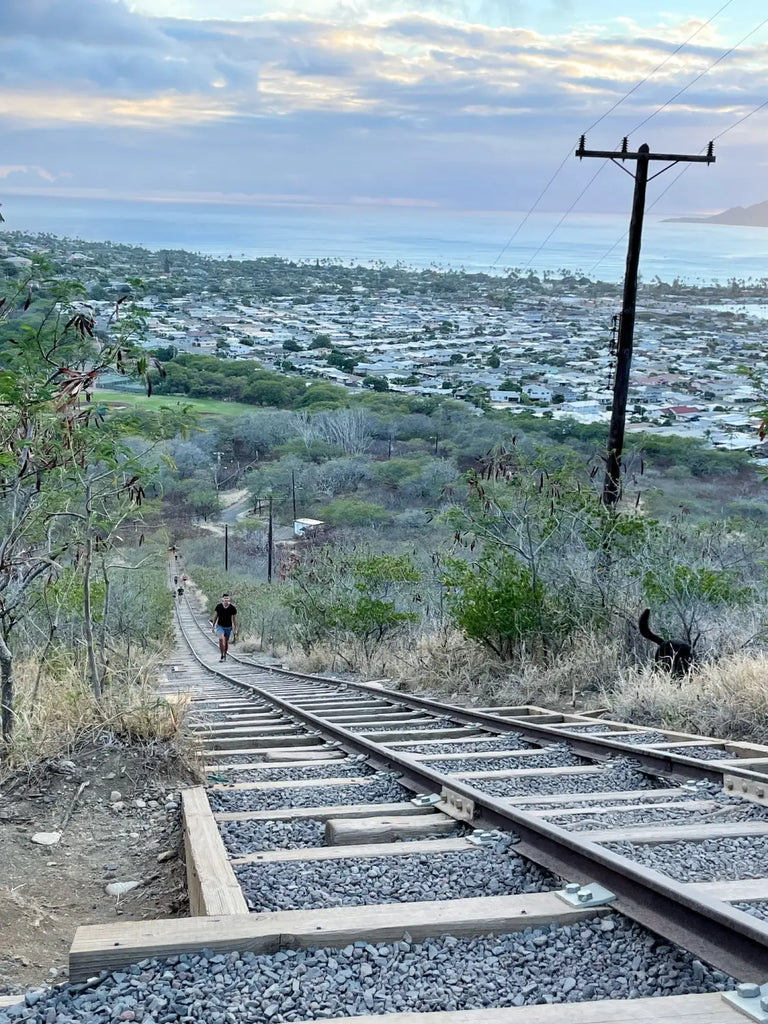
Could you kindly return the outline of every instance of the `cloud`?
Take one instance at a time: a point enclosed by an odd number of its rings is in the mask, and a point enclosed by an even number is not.
[[[148,96],[167,90],[204,93],[218,88],[216,82],[255,83],[258,73],[258,59],[232,61],[228,55],[234,33],[210,27],[203,32],[146,17],[129,10],[122,0],[2,0],[0,7],[0,87],[34,92],[59,87],[87,95]]]
[[[52,183],[57,180],[56,176],[52,174],[44,168],[40,166],[14,165],[0,165],[0,180],[5,180],[12,176],[20,175],[44,180]]]
[[[32,177],[45,167],[53,182],[66,174],[74,189],[111,189],[116,193],[308,196],[319,202],[510,206],[529,202],[586,126],[600,117],[693,31],[690,24],[664,16],[654,28],[627,20],[551,32],[521,27],[516,18],[523,4],[475,0],[312,0],[285,0],[278,15],[266,1],[243,3],[243,19],[152,17],[117,0],[0,0],[0,120],[6,153]],[[768,82],[768,59],[756,36],[651,121],[648,142],[696,152],[717,131],[763,100]],[[593,143],[610,146],[713,62],[720,53],[717,28],[712,25],[627,99],[594,133]],[[571,203],[559,181],[551,201]]]

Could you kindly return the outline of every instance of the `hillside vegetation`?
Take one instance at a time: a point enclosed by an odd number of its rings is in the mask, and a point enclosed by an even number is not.
[[[0,600],[0,654],[5,752],[19,759],[72,741],[96,726],[128,736],[175,731],[179,722],[136,681],[152,679],[146,667],[170,636],[172,609],[166,562],[169,545],[180,544],[186,568],[212,605],[224,589],[234,594],[248,646],[315,670],[360,672],[477,701],[612,703],[627,714],[695,729],[718,723],[732,735],[761,735],[762,700],[756,685],[728,680],[758,680],[765,642],[767,492],[760,474],[747,456],[710,450],[695,440],[636,434],[624,459],[623,502],[610,513],[599,502],[605,427],[524,412],[514,415],[448,397],[349,389],[261,369],[256,363],[146,351],[140,307],[129,297],[105,320],[94,317],[82,303],[82,288],[46,280],[43,262],[24,281],[8,282],[3,307],[5,347],[0,368]],[[637,616],[647,606],[655,630],[696,645],[698,672],[683,683],[684,700],[647,674],[653,651],[637,634]],[[149,395],[109,404],[97,387],[107,373],[140,383]],[[317,520],[321,525],[297,541],[291,528],[295,517]],[[224,572],[222,515],[229,524],[229,572]],[[223,492],[237,496],[233,512],[224,511]]]

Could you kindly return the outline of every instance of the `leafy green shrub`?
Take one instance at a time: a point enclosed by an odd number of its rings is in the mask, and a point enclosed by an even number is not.
[[[321,509],[323,520],[334,526],[373,526],[390,522],[391,514],[381,505],[352,498],[338,498]]]
[[[550,642],[559,631],[556,611],[541,582],[535,583],[531,570],[522,564],[514,555],[488,549],[476,564],[454,559],[447,562],[442,580],[447,589],[447,606],[453,622],[469,637],[480,642],[502,659],[512,659],[524,645],[540,648]]]

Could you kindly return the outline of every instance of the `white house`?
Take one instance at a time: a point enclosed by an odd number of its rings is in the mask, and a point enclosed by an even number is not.
[[[551,402],[552,396],[552,391],[548,388],[536,383],[532,384],[527,384],[523,386],[522,391],[531,399],[544,402]]]

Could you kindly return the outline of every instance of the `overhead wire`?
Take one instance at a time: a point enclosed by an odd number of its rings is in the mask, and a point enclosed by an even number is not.
[[[627,134],[632,135],[665,109],[708,73],[737,49],[752,36],[768,23],[768,18],[765,19],[717,58],[687,84],[676,92],[663,104],[658,107],[650,114],[640,122]]]
[[[747,33],[736,43],[725,51],[664,103],[659,106],[633,128],[627,135],[632,135],[665,109],[719,64],[768,23],[767,17]],[[682,176],[688,170],[690,165],[686,165],[647,208],[645,212],[650,212],[654,207]],[[768,104],[767,100],[714,137],[714,142]],[[590,276],[596,269],[615,249],[629,235],[627,230],[622,235],[590,269]],[[542,246],[537,251],[534,258],[541,252]],[[704,146],[700,151],[701,154],[708,147]],[[554,231],[547,237],[551,238]]]
[[[742,116],[711,138],[714,143],[762,110],[768,108],[768,99],[766,99],[746,114]],[[647,208],[646,212],[650,212],[664,197],[690,168],[692,164],[685,164],[678,173],[667,186],[653,201]],[[593,265],[587,273],[590,277],[596,270],[628,236],[627,230],[622,235]],[[707,145],[699,150],[699,156],[706,151]]]
[[[699,26],[644,77],[637,82],[606,111],[601,115],[587,128],[585,133],[591,131],[610,115],[635,92],[645,84],[717,17],[732,4],[735,0],[727,0],[718,10]],[[492,266],[496,266],[537,208],[572,156],[571,147],[543,188],[494,261]],[[575,202],[568,212],[572,211]],[[551,237],[552,232],[545,242]]]

